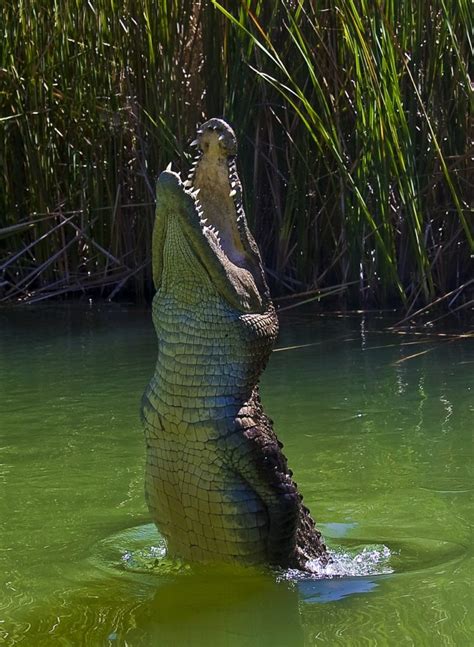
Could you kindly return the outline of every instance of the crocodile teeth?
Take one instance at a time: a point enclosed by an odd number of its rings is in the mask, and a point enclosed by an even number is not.
[[[183,183],[184,185],[184,187],[188,189],[193,187],[193,183],[189,180],[187,180]]]
[[[226,135],[222,134],[218,137],[218,141],[223,141],[225,140],[225,136]]]
[[[229,194],[230,197],[234,197],[237,193],[238,192],[234,189],[232,189]]]
[[[191,193],[191,197],[192,196],[195,201],[200,191],[200,188],[198,188],[198,189]]]
[[[190,143],[190,147],[197,147],[199,145],[199,141],[200,140],[196,139],[194,140]]]
[[[167,165],[166,170],[167,171],[171,171],[172,169],[172,162],[171,162]]]

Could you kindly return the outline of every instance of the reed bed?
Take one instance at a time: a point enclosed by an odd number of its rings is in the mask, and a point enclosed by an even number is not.
[[[467,69],[471,45],[469,1],[375,0],[267,1],[200,1],[102,0],[76,1],[25,0],[3,3],[0,13],[3,32],[0,58],[0,301],[31,302],[73,294],[95,298],[144,300],[151,296],[150,250],[155,178],[170,159],[183,171],[188,167],[187,148],[198,122],[222,114],[234,124],[241,141],[240,164],[248,215],[263,253],[274,294],[283,298],[303,292],[301,300],[329,298],[360,307],[402,307],[406,315],[430,312],[430,306],[461,311],[472,300],[472,150],[469,141],[469,116],[472,98]]]

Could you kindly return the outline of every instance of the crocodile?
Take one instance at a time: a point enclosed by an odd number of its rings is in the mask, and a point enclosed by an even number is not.
[[[328,562],[328,550],[300,494],[270,420],[263,411],[258,388],[259,378],[267,363],[278,332],[278,321],[268,288],[258,247],[247,225],[236,162],[237,144],[235,133],[227,122],[213,117],[199,128],[193,144],[198,150],[186,182],[169,166],[157,178],[156,213],[152,242],[152,271],[156,293],[151,307],[158,343],[158,355],[154,374],[142,398],[141,415],[147,440],[145,490],[149,512],[166,542],[168,555],[194,562],[239,562],[245,564],[264,564],[308,570],[311,561]]]

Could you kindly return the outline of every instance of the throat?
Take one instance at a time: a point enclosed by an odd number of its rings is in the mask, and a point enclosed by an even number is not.
[[[230,181],[228,163],[226,158],[218,158],[210,159],[204,154],[196,169],[193,185],[195,189],[199,189],[199,200],[202,206],[204,217],[207,221],[208,226],[215,228],[222,248],[229,260],[239,266],[245,266],[246,254],[242,244],[237,224],[237,214],[233,196],[230,195],[232,189]]]

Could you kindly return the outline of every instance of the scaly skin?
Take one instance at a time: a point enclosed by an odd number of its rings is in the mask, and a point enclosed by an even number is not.
[[[155,373],[143,397],[142,414],[147,444],[146,496],[151,515],[166,540],[169,554],[191,561],[237,561],[245,563],[267,563],[304,569],[308,560],[318,558],[327,562],[326,548],[307,509],[303,504],[269,419],[263,413],[256,385],[269,357],[279,328],[265,279],[258,249],[247,227],[235,161],[236,141],[232,129],[222,120],[212,119],[198,130],[198,156],[186,183],[182,183],[179,175],[167,169],[160,175],[157,186],[157,209],[153,240],[153,274],[157,291],[153,303],[153,319],[158,339],[158,356]]]

